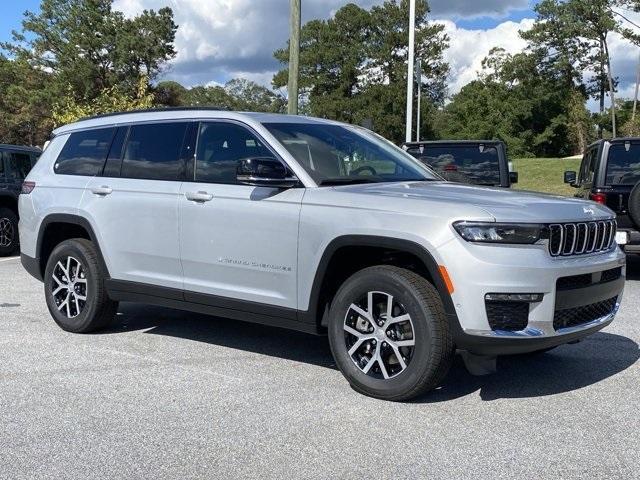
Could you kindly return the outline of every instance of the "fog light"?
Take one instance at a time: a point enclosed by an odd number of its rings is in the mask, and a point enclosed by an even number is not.
[[[544,295],[539,293],[519,293],[515,294],[503,293],[490,293],[485,295],[485,301],[507,301],[520,302],[537,303],[542,301]]]

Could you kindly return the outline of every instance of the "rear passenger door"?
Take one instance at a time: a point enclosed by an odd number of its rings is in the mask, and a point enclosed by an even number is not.
[[[143,285],[150,285],[175,289],[182,289],[182,271],[180,263],[178,213],[181,183],[184,177],[185,161],[183,147],[191,122],[162,122],[126,126],[113,129],[108,156],[99,172],[89,180],[80,207],[96,226],[101,248],[112,279],[130,282],[126,288],[148,292]]]
[[[254,157],[277,157],[256,134],[240,123],[217,121],[198,124],[196,156],[189,161],[188,180],[183,184],[180,201],[181,217],[181,255],[184,272],[185,296],[188,300],[231,308],[248,309],[252,301],[257,313],[268,314],[266,304],[293,309],[297,307],[296,285],[297,245],[299,217],[304,188],[294,188],[286,190],[237,184],[236,170],[239,159]],[[224,302],[230,298],[241,302]]]

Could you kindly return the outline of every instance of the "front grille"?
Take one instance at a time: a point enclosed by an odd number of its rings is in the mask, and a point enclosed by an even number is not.
[[[561,310],[556,310],[554,316],[554,329],[557,330],[564,328],[582,325],[606,316],[612,313],[616,305],[617,297],[611,299],[584,306]]]
[[[559,224],[553,224],[549,226],[549,252],[553,257],[587,254],[603,251],[610,249],[615,242],[616,224],[615,220],[605,220],[605,221]]]
[[[492,330],[520,331],[525,329],[528,325],[529,307],[529,302],[507,301],[485,301],[486,310],[489,324]]]
[[[559,278],[557,281],[557,290],[569,290],[617,280],[622,276],[622,267],[619,267],[600,272],[563,277]]]

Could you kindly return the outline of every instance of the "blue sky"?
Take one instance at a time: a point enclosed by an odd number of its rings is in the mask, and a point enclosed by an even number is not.
[[[158,9],[168,5],[173,9],[176,22],[179,26],[176,38],[177,55],[163,74],[163,78],[179,81],[186,86],[201,84],[223,84],[231,78],[244,77],[269,86],[273,74],[280,68],[271,53],[284,45],[288,37],[288,16],[289,0],[114,0],[114,8],[132,17],[144,9]],[[526,46],[519,36],[519,30],[530,28],[535,16],[533,10],[534,0],[430,0],[433,20],[443,23],[451,41],[445,57],[451,66],[449,91],[454,94],[465,84],[477,77],[481,62],[491,48],[498,46],[512,53],[520,51]],[[621,79],[620,88],[622,96],[631,96],[638,52],[624,42],[612,37],[613,72]],[[1,3],[0,12],[0,41],[10,40],[12,29],[19,29],[25,9],[37,10],[40,0],[15,0]],[[327,18],[348,1],[344,0],[302,0],[303,22],[313,18]],[[349,0],[366,9],[384,0]]]

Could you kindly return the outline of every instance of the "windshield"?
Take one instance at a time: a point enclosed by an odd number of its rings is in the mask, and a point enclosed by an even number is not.
[[[354,183],[372,183],[406,181],[441,180],[435,174],[398,148],[374,134],[362,128],[337,125],[301,123],[268,123],[264,125],[289,152],[315,181],[319,185],[334,185]]]
[[[640,181],[640,143],[632,143],[620,144],[616,143],[611,145],[609,149],[606,178],[606,185],[612,185],[616,184],[625,185],[633,185]]]
[[[407,152],[442,174],[447,180],[484,185],[500,185],[500,169],[498,152],[496,147],[479,144],[471,145],[424,145],[408,148]]]

